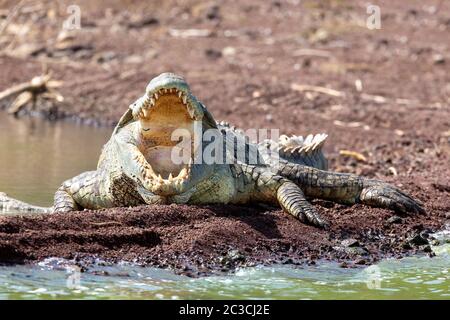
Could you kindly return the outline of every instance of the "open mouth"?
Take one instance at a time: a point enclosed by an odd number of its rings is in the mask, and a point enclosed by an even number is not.
[[[163,88],[152,93],[148,93],[142,109],[139,115],[139,121],[141,130],[139,148],[151,168],[149,174],[154,183],[156,189],[166,186],[176,187],[181,187],[184,181],[188,180],[190,175],[194,146],[193,142],[194,132],[194,124],[196,120],[196,105],[190,99],[187,93],[176,88]]]

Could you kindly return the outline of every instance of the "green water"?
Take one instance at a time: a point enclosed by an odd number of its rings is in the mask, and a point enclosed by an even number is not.
[[[258,267],[239,270],[231,275],[206,277],[195,279],[176,275],[167,270],[134,266],[129,264],[107,265],[100,263],[80,274],[70,261],[52,258],[35,265],[0,266],[0,299],[259,299],[450,299],[450,247],[448,243],[433,248],[437,254],[435,258],[424,257],[411,257],[398,260],[386,260],[368,268],[344,269],[333,263],[319,263],[315,266],[297,268],[286,266]],[[62,181],[83,171],[95,168],[101,147],[109,137],[112,129],[100,129],[78,126],[68,123],[51,123],[34,119],[16,119],[0,114],[0,169],[0,190],[21,199],[41,205],[51,205],[54,191]],[[449,232],[437,234],[443,244],[450,239]]]
[[[385,260],[375,266],[355,269],[344,269],[333,263],[325,263],[302,268],[282,267],[258,267],[239,270],[233,275],[204,277],[195,279],[175,275],[169,271],[151,268],[145,268],[127,265],[102,266],[95,267],[86,272],[79,274],[64,265],[70,262],[50,259],[35,266],[0,267],[0,299],[7,299],[227,299],[450,299],[450,282],[449,247],[446,252],[433,258],[423,257],[412,257],[399,260]]]

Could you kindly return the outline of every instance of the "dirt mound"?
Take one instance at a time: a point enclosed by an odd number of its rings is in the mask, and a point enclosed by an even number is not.
[[[343,265],[368,264],[386,256],[403,256],[411,253],[424,252],[431,254],[429,233],[440,228],[445,218],[434,213],[418,217],[400,217],[381,209],[369,209],[361,206],[347,207],[321,201],[316,203],[323,215],[333,223],[330,229],[326,231],[302,224],[280,210],[239,206],[151,206],[62,214],[16,217],[1,217],[0,222],[0,261],[4,263],[27,262],[53,256],[77,260],[82,264],[94,257],[114,262],[124,260],[142,264],[174,269],[187,275],[198,275],[231,270],[239,266],[275,263],[302,264],[321,259],[342,261]]]

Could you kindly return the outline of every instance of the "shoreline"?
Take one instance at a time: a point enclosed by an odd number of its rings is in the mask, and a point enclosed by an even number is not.
[[[348,207],[320,201],[314,203],[332,223],[330,230],[322,230],[303,224],[280,210],[255,207],[228,205],[211,206],[159,205],[46,215],[0,217],[0,263],[8,264],[37,262],[49,257],[57,257],[76,261],[80,266],[89,267],[97,258],[114,263],[125,261],[139,265],[171,269],[176,273],[195,277],[230,272],[241,267],[278,264],[300,266],[306,264],[315,264],[321,260],[338,262],[343,268],[370,265],[384,258],[398,258],[419,254],[434,255],[430,247],[435,241],[432,237],[433,233],[441,230],[445,224],[445,218],[433,216],[401,217],[382,209],[364,208],[368,219],[362,219],[359,215],[363,206]]]

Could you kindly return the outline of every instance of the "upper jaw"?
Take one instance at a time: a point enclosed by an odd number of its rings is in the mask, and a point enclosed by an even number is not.
[[[142,114],[140,114],[141,118],[146,116],[145,111],[151,108],[156,106],[159,98],[165,95],[176,95],[185,106],[192,120],[197,121],[201,121],[203,117],[203,112],[202,108],[200,104],[197,100],[190,92],[187,88],[180,87],[179,85],[173,85],[171,86],[159,86],[153,89],[147,91],[144,97],[142,97]]]
[[[182,77],[172,73],[163,73],[158,76],[152,79],[149,83],[146,88],[146,92],[148,93],[152,91],[157,91],[163,88],[175,87],[182,91],[189,92],[190,90],[189,86],[186,82]]]

